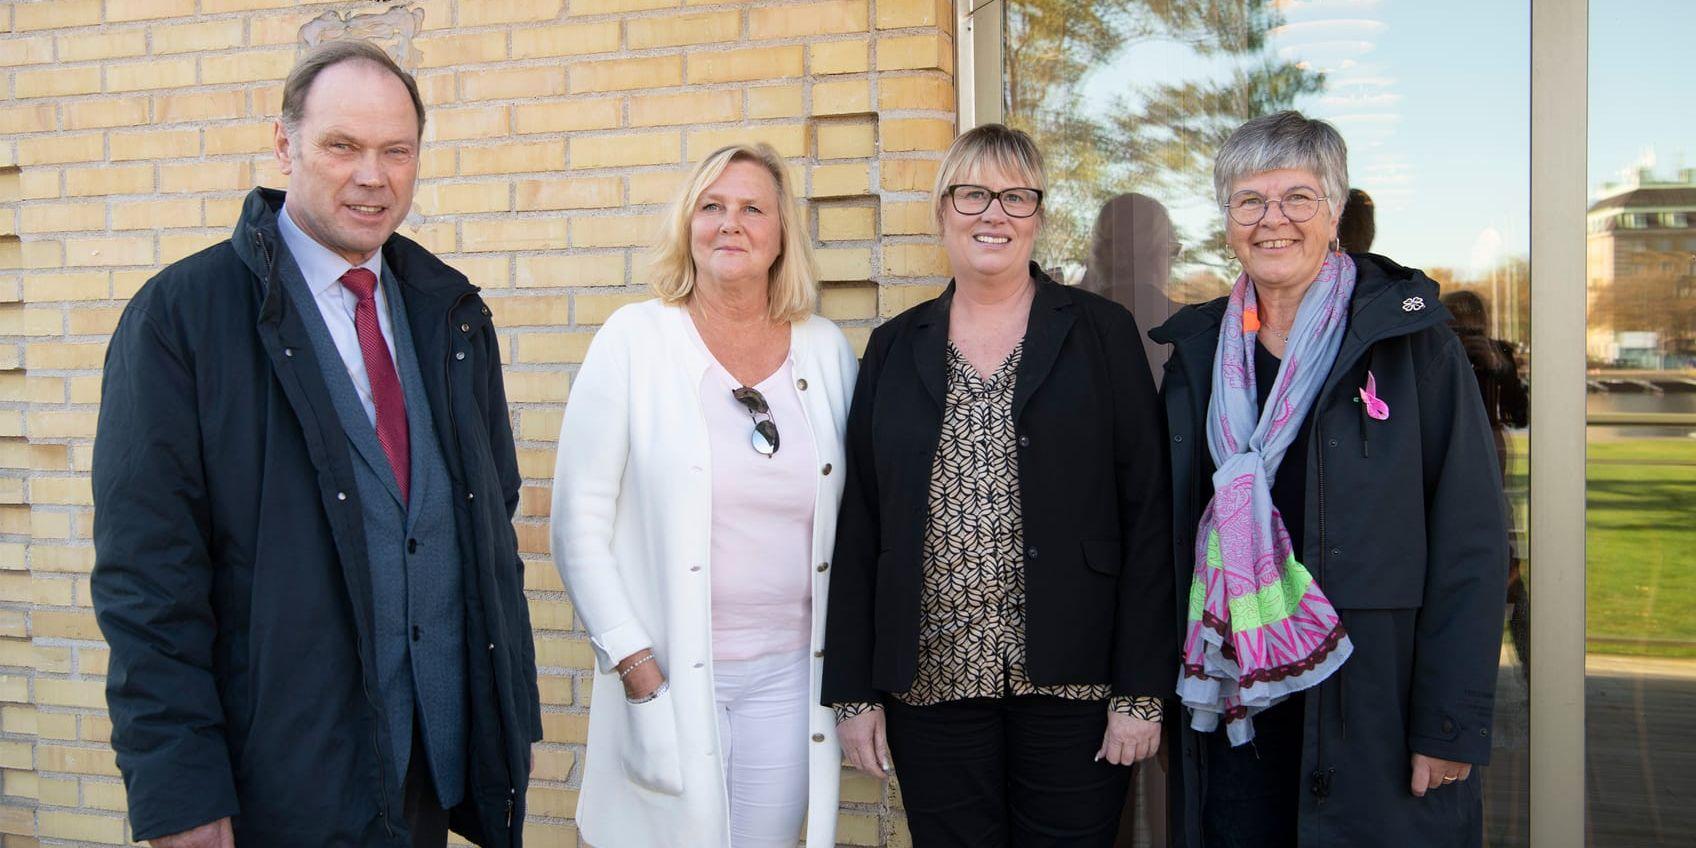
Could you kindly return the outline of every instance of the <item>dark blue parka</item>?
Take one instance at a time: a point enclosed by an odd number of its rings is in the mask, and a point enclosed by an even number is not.
[[[231,815],[241,846],[408,846],[394,753],[412,740],[389,738],[375,678],[371,580],[350,450],[300,315],[278,280],[280,192],[257,188],[247,199],[232,238],[170,266],[142,287],[126,308],[108,348],[93,463],[95,566],[91,588],[98,621],[111,649],[107,691],[118,763],[125,780],[134,837],[148,840]],[[453,828],[481,845],[519,846],[531,741],[541,738],[533,645],[512,521],[520,484],[491,313],[466,278],[403,236],[384,245],[384,262],[400,282],[428,402],[453,481],[465,589],[470,721],[466,798],[451,814]]]
[[[1307,468],[1278,471],[1307,474],[1304,549],[1299,555],[1341,616],[1355,647],[1351,659],[1306,698],[1298,843],[1306,848],[1477,846],[1482,843],[1481,775],[1417,798],[1410,793],[1412,753],[1477,764],[1488,763],[1508,565],[1508,528],[1494,444],[1472,369],[1429,277],[1376,255],[1357,254],[1358,277],[1344,342],[1307,421]],[[1180,610],[1187,609],[1198,519],[1212,493],[1213,464],[1204,434],[1213,363],[1226,300],[1184,308],[1150,336],[1173,347],[1162,389],[1168,419],[1174,483],[1174,537]],[[1182,709],[1169,717],[1172,834],[1178,848],[1201,848],[1207,749]],[[1370,370],[1391,413],[1386,421],[1368,418],[1356,400]]]

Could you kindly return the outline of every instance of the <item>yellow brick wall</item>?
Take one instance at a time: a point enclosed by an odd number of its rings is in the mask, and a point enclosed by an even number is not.
[[[90,608],[91,522],[89,468],[104,347],[125,299],[161,266],[226,237],[249,187],[283,185],[267,146],[284,76],[305,38],[352,29],[393,47],[416,73],[431,111],[415,215],[403,229],[482,285],[499,323],[525,488],[517,524],[535,625],[547,735],[530,795],[532,844],[570,846],[589,699],[588,650],[548,556],[546,526],[554,443],[571,376],[597,326],[617,306],[645,297],[642,256],[661,208],[692,161],[731,139],[767,139],[790,158],[805,195],[825,283],[823,309],[860,346],[873,323],[933,294],[945,275],[924,201],[939,157],[954,131],[953,6],[948,0],[719,1],[713,0],[413,0],[345,2],[294,0],[0,0],[0,483],[0,847],[123,843],[127,834],[102,692],[107,656]],[[847,774],[839,840],[854,846],[908,845],[907,835],[882,786]],[[397,38],[377,24],[421,11],[416,33]]]

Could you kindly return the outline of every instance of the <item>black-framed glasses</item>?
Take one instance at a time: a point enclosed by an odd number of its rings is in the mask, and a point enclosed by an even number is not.
[[[1270,206],[1277,203],[1285,218],[1293,223],[1301,223],[1310,220],[1317,214],[1321,202],[1328,199],[1324,196],[1301,190],[1288,192],[1282,199],[1267,199],[1257,194],[1249,193],[1236,197],[1225,207],[1233,221],[1242,226],[1254,226],[1264,219]]]
[[[983,186],[967,184],[955,184],[947,187],[947,192],[956,211],[964,215],[977,215],[987,210],[991,202],[999,200],[1003,210],[1009,217],[1026,218],[1035,214],[1040,208],[1043,196],[1042,190],[1026,187],[1016,187],[995,191]]]
[[[779,449],[779,434],[769,406],[763,396],[758,390],[745,386],[732,389],[732,396],[747,409],[754,424],[750,439],[753,449],[758,453],[771,459]]]

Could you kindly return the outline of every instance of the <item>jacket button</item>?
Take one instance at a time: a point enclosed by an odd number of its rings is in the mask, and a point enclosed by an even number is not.
[[[285,356],[291,358],[294,356],[294,352],[293,348],[285,348],[284,351]]]
[[[825,736],[821,733],[816,733],[812,735],[812,740],[816,743],[821,743],[825,741]]]
[[[475,493],[468,492],[467,495],[467,499],[470,500],[474,500],[475,495],[473,494]]]
[[[826,571],[829,567],[829,562],[823,562],[816,565],[816,570],[821,573]]]
[[[464,360],[466,357],[465,353],[463,351],[455,353],[455,360]]]
[[[1339,547],[1332,547],[1330,550],[1330,554],[1333,558],[1340,557],[1341,551]]]
[[[803,377],[802,379],[798,379],[796,384],[799,391],[803,391],[807,390],[808,386],[807,382]]]
[[[1020,447],[1029,447],[1030,443],[1030,438],[1026,435],[1020,435],[1018,439],[1018,443]]]
[[[1038,549],[1033,546],[1027,547],[1026,555],[1028,559],[1037,559],[1039,555]]]
[[[1442,723],[1442,732],[1447,733],[1454,733],[1454,724],[1452,720],[1445,718]]]
[[[495,643],[487,643],[487,651],[493,651],[495,648]]]
[[[469,332],[471,326],[467,323],[462,323],[460,326],[462,333]]]
[[[338,501],[346,501],[347,499],[345,492],[338,492],[337,497]]]
[[[1339,442],[1336,438],[1332,438],[1328,440],[1329,447],[1335,448],[1338,446]]]
[[[832,472],[832,466],[829,462],[823,465],[821,472],[822,474],[827,476]]]
[[[816,658],[822,658],[825,652],[821,649],[814,651],[813,656]]]
[[[1172,438],[1174,443],[1182,443],[1184,437],[1180,434],[1175,434]]]

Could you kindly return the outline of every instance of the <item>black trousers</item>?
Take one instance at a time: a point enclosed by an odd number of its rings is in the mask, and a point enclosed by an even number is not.
[[[1223,728],[1204,735],[1206,766],[1202,816],[1206,848],[1296,848],[1297,826],[1303,781],[1301,771],[1304,739],[1305,697],[1299,693],[1253,717],[1255,739],[1239,747],[1231,747]]]
[[[410,835],[412,848],[444,848],[447,841],[449,815],[438,800],[429,767],[427,753],[419,731],[421,722],[415,715],[412,748],[403,789],[403,815]]]
[[[992,699],[972,699],[916,708],[886,698],[888,739],[915,848],[947,846],[1041,848],[1110,848],[1115,839],[1132,769],[1094,760],[1105,732],[1107,713],[1105,701],[1076,701],[1047,696],[1016,696]]]

